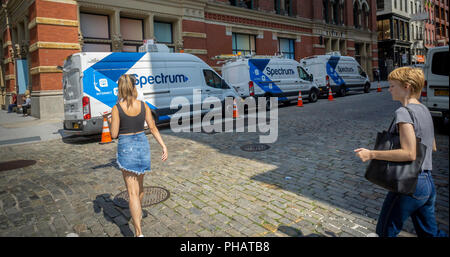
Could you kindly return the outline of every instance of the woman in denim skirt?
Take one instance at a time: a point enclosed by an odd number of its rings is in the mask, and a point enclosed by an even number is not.
[[[373,159],[397,162],[412,161],[416,159],[416,135],[426,147],[425,159],[422,165],[422,170],[418,177],[415,193],[411,196],[393,192],[388,192],[382,207],[376,227],[376,234],[381,237],[396,237],[400,232],[406,219],[411,216],[416,233],[420,237],[424,237],[447,236],[444,232],[440,231],[436,222],[435,213],[435,208],[436,192],[431,173],[432,169],[432,151],[436,151],[436,145],[434,135],[434,130],[432,118],[427,107],[420,103],[419,99],[425,81],[422,69],[407,67],[402,67],[396,69],[390,73],[388,77],[389,83],[389,90],[393,100],[398,101],[403,105],[396,110],[394,124],[391,133],[395,132],[399,133],[401,148],[393,150],[385,150],[381,151],[362,148],[355,149],[356,155],[364,162]],[[413,120],[411,116],[405,106],[412,112]]]
[[[135,85],[135,79],[133,75],[122,75],[118,81],[118,103],[112,108],[110,122],[111,135],[113,139],[118,137],[117,159],[117,163],[122,172],[129,196],[129,206],[135,230],[135,235],[139,237],[143,237],[141,226],[142,213],[141,204],[144,195],[143,190],[143,184],[144,174],[151,171],[150,148],[148,140],[144,132],[144,120],[149,126],[150,131],[162,148],[162,162],[168,158],[168,152],[153,119],[152,114],[148,106],[143,102],[136,99],[138,94]]]

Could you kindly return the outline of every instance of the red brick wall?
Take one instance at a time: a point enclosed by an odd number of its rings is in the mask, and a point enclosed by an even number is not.
[[[37,42],[78,43],[78,27],[73,27],[53,25],[38,24],[30,30],[30,46]],[[30,21],[37,17],[62,19],[73,20],[77,20],[77,6],[73,4],[36,0],[30,7],[28,11]],[[31,57],[31,69],[40,66],[59,66],[63,64],[65,58],[70,55],[80,51],[75,49],[54,49],[40,48],[30,53]],[[62,89],[62,73],[41,73],[32,75],[32,91],[54,90],[58,90]]]
[[[4,77],[15,74],[15,67],[13,62],[9,62],[11,63],[4,64],[5,72]],[[15,91],[15,79],[11,79],[9,80],[5,80],[6,93],[7,92],[11,92]],[[11,30],[7,27],[3,34],[3,44],[7,43],[7,41],[11,41]],[[12,49],[12,45],[9,45],[5,48],[3,48],[4,56],[4,60],[13,56],[10,53],[10,49]],[[2,46],[0,46],[0,47],[4,47]]]
[[[353,0],[344,0],[346,1],[344,6],[345,10],[344,16],[345,24],[345,25],[350,26],[354,26],[353,17]],[[375,10],[376,12],[376,7]]]
[[[355,48],[355,42],[350,40],[348,40],[347,43],[347,55],[350,56],[355,56],[355,50],[351,50],[348,48]]]
[[[297,15],[298,16],[310,19],[314,18],[313,17],[313,2],[315,1],[305,0],[295,0],[293,4],[293,13]]]
[[[261,10],[267,11],[271,12],[269,11],[274,11],[274,1],[272,0],[259,0],[258,3],[257,9],[258,7]]]
[[[62,73],[42,73],[38,74],[32,75],[32,80],[33,82],[32,87],[32,91],[36,91],[55,90],[61,90],[62,88]]]
[[[202,22],[193,21],[187,20],[183,20],[182,23],[182,31],[185,32],[192,32],[205,33],[206,31],[206,25]]]
[[[313,37],[309,36],[302,36],[301,38],[301,42],[296,42],[295,45],[295,58],[297,61],[305,57],[313,55]]]
[[[226,27],[221,25],[211,24],[206,24],[207,38],[206,43],[207,41],[206,48],[208,51],[208,55],[205,61],[208,65],[213,66],[222,66],[217,64],[217,61],[210,59],[216,55],[227,54],[232,54],[232,36],[226,36]]]
[[[277,53],[278,51],[278,40],[273,40],[273,33],[269,31],[264,31],[264,38],[260,39],[259,40],[256,36],[256,43],[255,41],[256,49],[256,53],[259,55],[273,55]]]
[[[30,30],[30,45],[31,45],[38,41],[51,42],[78,42],[78,27],[69,27],[50,25],[39,24]]]
[[[44,1],[40,0],[35,1],[36,7],[33,13],[38,17],[55,18],[60,19],[77,20],[77,12],[76,5],[72,4],[68,4],[57,2]],[[30,15],[30,22],[34,18]],[[34,9],[32,6],[31,9]]]
[[[376,12],[376,1],[374,0],[370,0],[370,4],[369,2],[370,8],[370,27],[369,27],[372,32],[376,32],[377,30]],[[408,8],[410,8],[409,4],[408,3]]]
[[[312,18],[315,19],[323,20],[323,2],[319,0],[315,0],[313,1],[312,2],[313,6],[312,13]]]

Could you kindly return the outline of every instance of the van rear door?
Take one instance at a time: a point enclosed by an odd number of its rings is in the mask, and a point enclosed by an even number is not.
[[[449,109],[449,73],[448,68],[450,64],[449,59],[448,47],[445,51],[436,51],[431,55],[431,59],[428,63],[426,68],[427,72],[427,104],[429,108],[440,109]]]
[[[64,112],[64,120],[83,120],[82,99],[82,78],[80,73],[81,65],[81,57],[78,55],[68,56],[64,64],[63,71],[63,90]]]

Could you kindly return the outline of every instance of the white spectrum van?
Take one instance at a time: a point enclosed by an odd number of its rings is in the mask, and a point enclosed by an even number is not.
[[[317,101],[319,91],[311,76],[301,67],[297,61],[278,57],[270,57],[272,58],[263,57],[259,58],[254,56],[250,58],[239,58],[225,63],[222,67],[222,75],[224,79],[229,85],[234,87],[242,98],[250,97],[267,97],[278,97],[278,100],[285,103],[298,99],[299,91],[302,91],[302,99],[307,99],[311,102]]]
[[[314,79],[318,86],[320,91],[320,95],[324,94],[328,96],[328,91],[326,78],[328,76],[331,89],[333,93],[337,93],[338,96],[345,96],[348,90],[364,90],[365,93],[368,93],[370,89],[370,81],[367,75],[357,62],[354,57],[326,54],[328,55],[318,55],[301,59],[300,64],[306,71],[313,75]]]
[[[449,114],[449,68],[450,64],[449,59],[449,46],[444,46],[442,47],[430,48],[427,54],[425,66],[423,67],[426,82],[422,94],[422,103],[427,106],[433,118],[442,119],[448,124]]]
[[[84,52],[74,54],[66,59],[63,69],[63,89],[65,118],[64,123],[64,132],[70,134],[94,134],[101,133],[103,122],[102,113],[111,111],[112,107],[117,103],[118,79],[122,74],[135,74],[137,80],[136,84],[137,90],[143,93],[145,103],[150,107],[156,123],[170,122],[171,115],[179,111],[181,107],[177,109],[170,109],[171,101],[174,97],[182,96],[188,99],[190,104],[190,114],[194,115],[192,106],[194,99],[194,93],[201,93],[201,100],[204,105],[205,98],[213,96],[219,98],[223,103],[226,97],[240,98],[236,91],[228,86],[222,78],[209,66],[199,58],[193,55],[185,53],[151,52]],[[208,110],[201,110],[202,114]]]

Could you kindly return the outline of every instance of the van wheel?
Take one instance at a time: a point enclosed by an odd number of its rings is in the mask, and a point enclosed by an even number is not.
[[[344,97],[346,94],[346,87],[342,85],[341,85],[338,90],[337,94],[339,95],[337,96]]]
[[[371,85],[368,83],[366,83],[364,87],[364,93],[369,93]]]
[[[317,90],[311,90],[309,96],[309,102],[313,103],[317,101],[318,99],[318,95]]]

